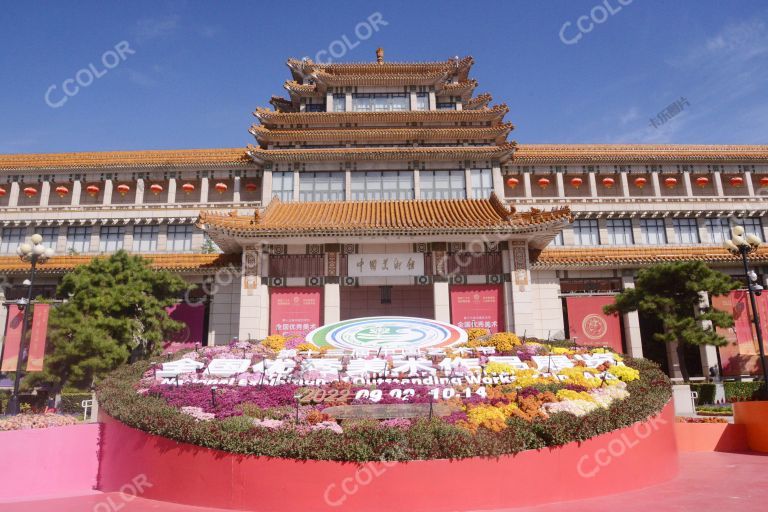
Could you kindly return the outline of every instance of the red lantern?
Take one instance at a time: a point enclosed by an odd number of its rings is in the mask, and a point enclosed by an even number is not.
[[[549,186],[550,182],[551,181],[547,178],[541,178],[537,180],[538,185],[543,189],[545,189]]]
[[[642,189],[647,183],[647,179],[643,177],[637,177],[634,181],[635,184],[638,188]]]
[[[253,182],[249,182],[245,184],[245,189],[249,192],[253,192],[257,190],[258,190],[258,184],[257,184]]]
[[[228,190],[228,186],[227,184],[222,182],[219,182],[214,185],[215,190],[221,194],[227,191]]]
[[[181,188],[182,188],[183,192],[187,194],[194,192],[195,188],[195,185],[191,183],[184,183]]]
[[[63,186],[59,186],[55,188],[55,192],[62,198],[68,195],[69,194],[69,190],[67,187]]]
[[[710,181],[708,177],[700,176],[702,177],[697,177],[695,181],[698,187],[704,187],[709,184],[709,180]]]
[[[94,197],[98,195],[100,191],[99,187],[95,185],[90,185],[86,187],[86,192],[92,197]]]
[[[615,184],[615,178],[606,177],[602,179],[603,186],[609,189],[613,187]]]
[[[677,184],[677,178],[671,177],[664,179],[664,184],[668,189],[674,188]]]
[[[768,177],[761,177],[759,181],[761,187],[768,187]],[[0,195],[4,195],[4,193],[0,193]]]
[[[575,177],[570,180],[571,185],[578,190],[583,183],[583,179],[579,177]]]
[[[152,184],[150,187],[150,191],[155,195],[161,194],[160,193],[164,190],[162,185],[158,184]]]
[[[126,184],[121,184],[117,186],[117,190],[118,192],[121,196],[125,196],[130,190],[130,186]]]
[[[7,194],[7,190],[3,187],[0,187],[0,197],[2,197],[6,195]]]
[[[514,189],[519,183],[519,179],[514,177],[511,177],[507,178],[506,183],[509,188]]]
[[[744,182],[744,178],[743,178],[739,176],[734,176],[729,179],[729,181],[733,187],[738,187],[742,186]]]
[[[30,198],[36,196],[38,192],[37,188],[33,187],[29,186],[31,187],[26,187],[23,189],[23,193],[28,197]]]

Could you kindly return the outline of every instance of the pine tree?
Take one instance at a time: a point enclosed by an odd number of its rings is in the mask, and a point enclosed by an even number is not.
[[[120,251],[108,258],[96,258],[87,265],[80,266],[64,277],[57,291],[57,295],[68,300],[51,311],[48,352],[43,373],[34,377],[35,381],[48,382],[57,392],[67,385],[83,388],[90,386],[94,380],[130,360],[146,357],[158,351],[166,334],[179,330],[183,325],[170,319],[165,308],[174,304],[180,294],[188,285],[179,276],[163,271],[156,271],[149,266],[149,260]]]
[[[718,271],[713,270],[702,262],[676,262],[659,264],[639,271],[635,283],[635,288],[625,290],[616,296],[615,303],[604,308],[606,314],[622,313],[636,311],[659,318],[663,326],[663,332],[654,335],[655,339],[668,344],[670,376],[674,373],[674,354],[677,358],[681,375],[686,382],[689,378],[684,356],[684,344],[721,346],[726,344],[727,340],[716,332],[715,327],[730,327],[734,324],[732,316],[728,313],[712,309],[698,310],[697,306],[701,302],[700,292],[706,292],[711,296],[724,295],[740,285],[730,277]],[[705,327],[704,321],[711,323],[711,327]]]

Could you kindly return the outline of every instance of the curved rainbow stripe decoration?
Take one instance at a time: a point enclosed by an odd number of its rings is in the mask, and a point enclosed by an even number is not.
[[[307,333],[306,341],[320,347],[332,347],[345,350],[407,349],[432,348],[443,348],[466,342],[468,338],[466,331],[448,323],[428,319],[396,316],[383,316],[351,319],[326,325]]]

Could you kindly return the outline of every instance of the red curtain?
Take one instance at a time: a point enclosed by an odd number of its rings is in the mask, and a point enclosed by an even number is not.
[[[623,352],[623,347],[621,333],[621,321],[618,315],[607,315],[603,313],[603,306],[614,303],[614,296],[609,295],[601,296],[572,296],[566,298],[567,313],[570,337],[576,339],[577,344],[592,346],[607,346],[618,352]]]
[[[299,336],[304,336],[309,332],[322,325],[322,288],[312,287],[291,287],[287,288],[270,288],[270,334],[277,334]]]
[[[492,334],[504,329],[503,294],[502,285],[451,285],[450,290],[451,323],[465,329],[474,327],[485,328]]]

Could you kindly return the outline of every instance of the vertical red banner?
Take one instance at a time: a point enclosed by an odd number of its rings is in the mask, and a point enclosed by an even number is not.
[[[322,288],[311,287],[294,288],[270,288],[270,334],[278,334],[303,337],[312,330],[322,325]]]
[[[570,338],[576,338],[576,344],[590,346],[607,346],[620,353],[624,351],[621,336],[621,321],[619,315],[605,315],[602,307],[614,303],[614,297],[609,295],[600,296],[566,297]]]
[[[488,329],[489,333],[497,333],[504,324],[503,303],[503,289],[501,285],[452,285],[450,289],[451,323],[465,329],[476,327]]]
[[[169,336],[168,341],[179,343],[202,343],[204,338],[204,330],[205,304],[201,302],[193,304],[182,302],[166,308],[170,318],[186,325],[180,331]]]
[[[8,315],[3,350],[3,355],[2,364],[0,368],[2,372],[15,372],[17,368],[17,364],[21,342],[21,335],[24,313],[14,304],[8,305]]]
[[[50,304],[35,304],[33,311],[33,316],[32,325],[30,331],[30,343],[29,354],[27,362],[27,372],[33,372],[42,371],[43,367],[50,309]]]
[[[759,359],[759,349],[749,296],[747,290],[735,290],[724,296],[712,297],[712,304],[713,308],[733,314],[734,324],[732,328],[722,329],[718,328],[718,332],[728,340],[728,345],[719,348],[723,369],[723,375],[728,376],[736,376],[748,374],[758,374],[760,370]],[[764,340],[768,340],[768,295],[764,294],[755,297]]]

